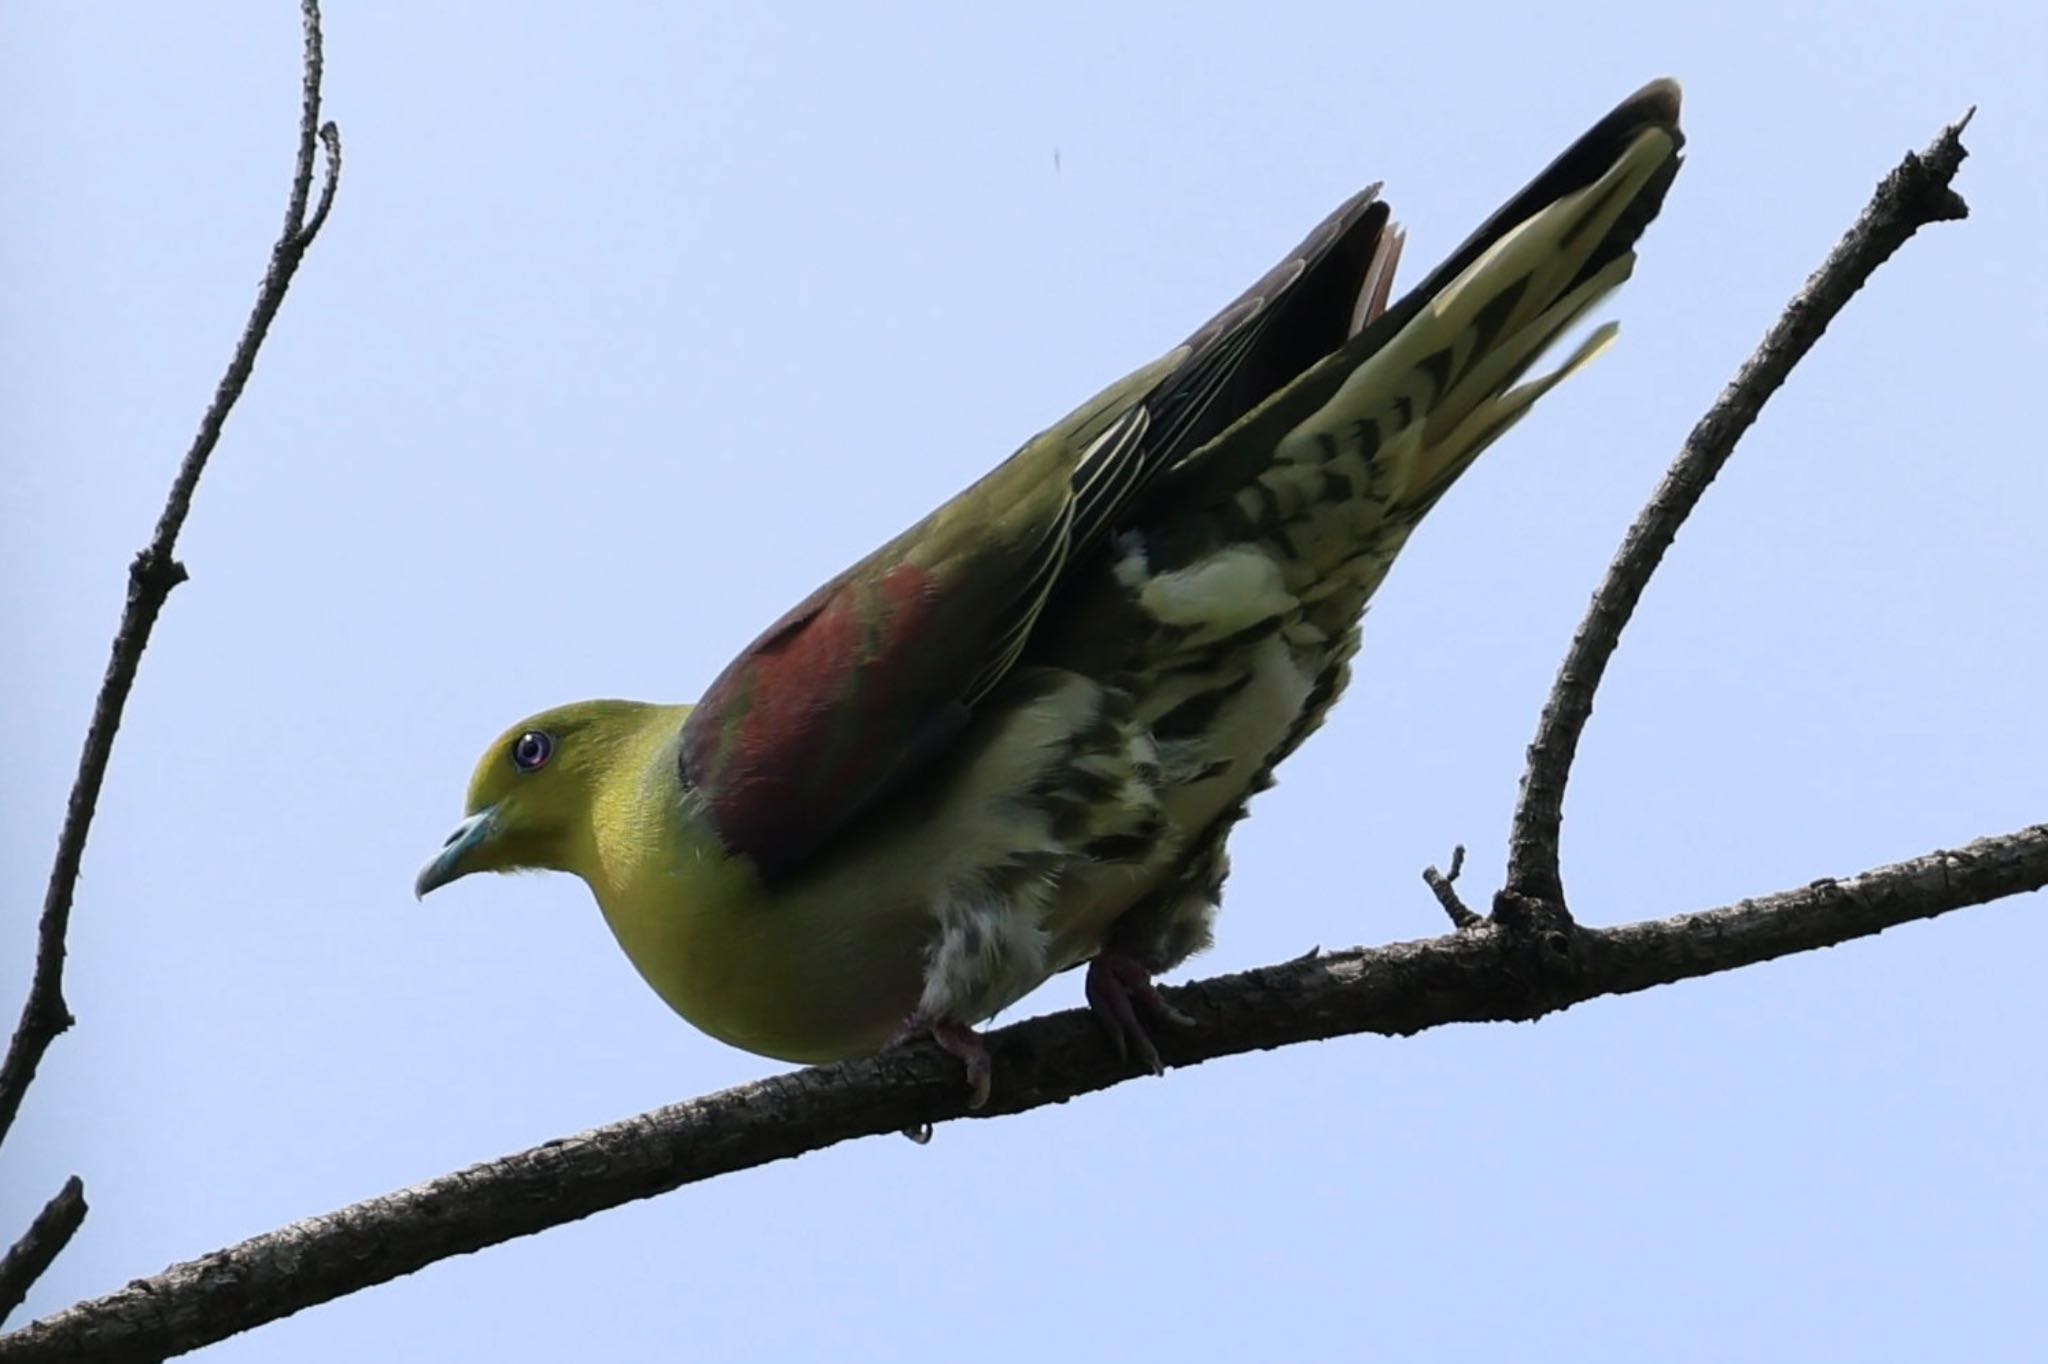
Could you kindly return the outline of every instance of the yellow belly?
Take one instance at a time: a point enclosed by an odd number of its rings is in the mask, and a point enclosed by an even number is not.
[[[808,898],[762,896],[745,867],[727,863],[697,876],[677,868],[595,890],[606,921],[635,968],[669,1006],[699,1030],[731,1045],[776,1059],[812,1063],[874,1053],[914,1009],[920,988],[927,918],[916,904],[863,899],[828,907]]]
[[[1096,956],[1121,915],[1173,872],[1189,840],[1235,801],[1299,709],[1307,684],[1278,640],[1269,640],[1243,660],[1253,677],[1215,722],[1214,751],[1232,758],[1227,776],[1168,792],[1162,806],[1169,832],[1141,864],[1053,860],[1009,900],[996,899],[984,869],[1027,866],[1017,858],[1038,851],[1047,831],[1017,813],[1058,739],[1088,716],[1094,683],[1043,691],[1028,706],[992,716],[956,764],[930,776],[929,784],[845,831],[833,853],[796,882],[764,887],[747,860],[725,855],[679,799],[667,751],[655,751],[640,777],[606,793],[586,877],[617,940],[648,984],[684,1019],[715,1038],[748,1051],[794,1062],[821,1062],[874,1053],[928,1000],[927,978],[947,899],[1003,908],[1024,931],[1007,936],[986,981],[945,993],[945,1016],[979,1024],[1055,974]]]

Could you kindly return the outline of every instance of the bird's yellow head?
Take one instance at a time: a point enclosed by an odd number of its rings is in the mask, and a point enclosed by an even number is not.
[[[638,772],[676,733],[689,708],[606,700],[576,703],[540,713],[512,726],[490,745],[477,766],[468,790],[464,817],[416,879],[419,896],[464,876],[482,871],[562,870],[590,877],[595,813],[613,779],[622,772]]]

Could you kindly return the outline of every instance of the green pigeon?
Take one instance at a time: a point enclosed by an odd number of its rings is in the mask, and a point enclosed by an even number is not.
[[[581,876],[641,976],[683,1018],[725,1043],[789,1062],[830,1062],[926,1035],[965,1064],[973,1106],[987,1101],[993,1068],[979,1026],[1059,972],[1085,964],[1085,994],[1124,1056],[1157,1071],[1154,1029],[1184,1021],[1153,981],[1211,942],[1232,825],[1344,691],[1364,609],[1420,520],[1484,449],[1612,339],[1609,323],[1533,379],[1535,361],[1624,279],[1680,165],[1679,86],[1660,79],[1604,116],[1421,282],[1388,306],[1403,238],[1373,186],[1340,205],[1299,248],[1180,346],[1080,405],[966,490],[808,596],[745,648],[690,706],[606,700],[574,703],[521,720],[491,744],[473,774],[464,818],[417,879],[421,895],[471,872],[550,868]]]

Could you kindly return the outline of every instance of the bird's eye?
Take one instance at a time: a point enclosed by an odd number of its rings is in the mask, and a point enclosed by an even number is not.
[[[528,731],[519,735],[511,747],[511,757],[516,767],[523,772],[537,771],[547,763],[553,751],[553,741],[549,735],[540,731]]]

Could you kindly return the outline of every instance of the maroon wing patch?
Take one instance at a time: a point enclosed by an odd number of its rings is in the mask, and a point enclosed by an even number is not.
[[[820,589],[751,644],[715,680],[683,728],[681,760],[684,778],[700,793],[716,831],[729,850],[750,856],[769,877],[793,869],[853,815],[954,735],[968,714],[959,697],[961,679],[947,654],[940,586],[930,571],[900,561],[882,573],[866,562]]]

